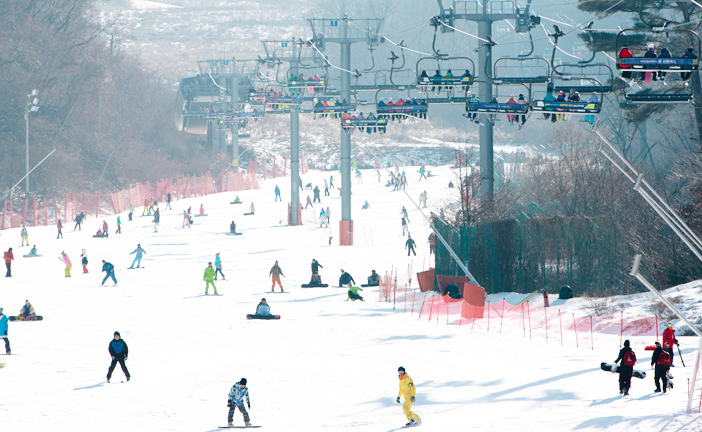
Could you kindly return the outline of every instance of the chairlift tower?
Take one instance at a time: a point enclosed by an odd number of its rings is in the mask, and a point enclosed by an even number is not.
[[[529,16],[529,0],[525,9],[519,9],[513,1],[484,0],[480,1],[454,1],[452,7],[444,8],[441,0],[437,0],[441,12],[433,21],[440,25],[442,32],[454,32],[451,28],[441,23],[454,27],[456,19],[477,22],[478,26],[478,36],[483,41],[479,41],[478,56],[478,69],[477,69],[479,96],[480,102],[490,102],[493,97],[492,87],[494,82],[490,77],[490,72],[493,68],[492,61],[492,48],[495,44],[492,40],[492,25],[494,21],[509,20],[515,20],[516,24],[515,28],[516,32],[527,32],[535,23],[537,17]],[[481,189],[482,198],[489,203],[493,201],[494,193],[494,161],[493,138],[493,125],[489,118],[489,114],[480,114],[482,126],[479,130]]]
[[[352,19],[345,15],[343,18],[322,18],[308,19],[313,35],[311,42],[322,52],[326,43],[338,43],[340,47],[340,91],[342,100],[351,101],[351,77],[353,73],[351,67],[351,44],[365,42],[372,46],[377,45],[381,41],[378,35],[384,19]],[[351,218],[351,139],[350,134],[340,124],[341,155],[340,159],[341,169],[341,197],[342,211],[339,229],[339,245],[353,245],[353,222]],[[350,22],[354,22],[353,29],[349,29]]]
[[[289,74],[297,75],[300,67],[304,62],[308,61],[319,62],[319,56],[302,56],[302,52],[305,44],[300,40],[290,39],[292,40],[264,40],[262,41],[266,55],[265,61],[270,62],[285,62],[289,63]],[[291,109],[290,114],[291,172],[291,195],[289,221],[291,226],[296,226],[300,224],[298,216],[300,175],[299,170],[300,156],[299,109]],[[285,84],[280,84],[286,86],[289,84],[287,78]]]

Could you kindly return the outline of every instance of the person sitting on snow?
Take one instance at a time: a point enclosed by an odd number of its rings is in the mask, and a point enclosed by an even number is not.
[[[36,316],[36,314],[35,310],[31,304],[28,300],[25,300],[25,303],[20,312],[19,315],[20,316],[27,318],[32,318]]]
[[[314,272],[316,273],[312,274],[310,282],[310,285],[315,284],[322,284],[321,276],[317,273],[319,272]]]
[[[261,301],[257,306],[255,315],[271,315],[270,308],[271,307],[267,304],[267,300],[263,297]]]
[[[28,255],[33,256],[34,256],[38,255],[37,249],[35,244],[30,251]]]
[[[342,273],[339,279],[339,286],[342,287],[345,285],[349,285],[353,282],[355,285],[355,281],[352,276],[348,273],[341,269],[341,273]]]
[[[380,278],[378,274],[377,274],[375,270],[372,270],[372,274],[367,278],[368,284],[368,285],[372,285],[376,286],[379,285]]]

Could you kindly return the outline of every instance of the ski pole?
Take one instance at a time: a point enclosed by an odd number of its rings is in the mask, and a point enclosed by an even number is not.
[[[678,351],[680,359],[682,363],[683,367],[686,367],[684,363],[683,359],[679,346],[679,344],[676,344]]]

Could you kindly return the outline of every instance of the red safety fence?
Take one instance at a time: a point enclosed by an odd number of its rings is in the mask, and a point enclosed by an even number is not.
[[[209,172],[199,175],[186,175],[153,183],[147,182],[113,192],[79,193],[73,192],[29,202],[6,201],[2,203],[0,218],[0,230],[25,226],[53,225],[60,219],[65,227],[76,215],[83,211],[87,217],[99,217],[123,212],[131,206],[138,208],[153,198],[160,203],[165,202],[169,192],[173,201],[216,193],[258,189],[256,173],[257,161],[253,159],[247,169],[235,172],[231,169],[221,170],[216,178]]]

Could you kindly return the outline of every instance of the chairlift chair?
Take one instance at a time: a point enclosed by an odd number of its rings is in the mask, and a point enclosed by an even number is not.
[[[417,86],[425,91],[446,89],[447,91],[451,91],[458,86],[464,93],[473,83],[475,79],[475,64],[470,58],[464,57],[445,57],[438,56],[421,58],[416,65]],[[436,61],[435,73],[430,76],[428,70],[431,61]],[[450,70],[451,75],[446,76]]]

